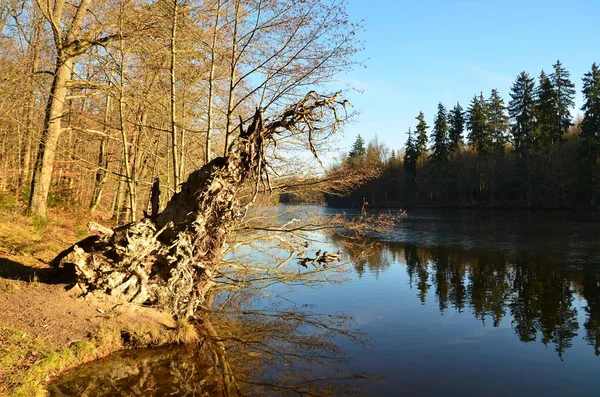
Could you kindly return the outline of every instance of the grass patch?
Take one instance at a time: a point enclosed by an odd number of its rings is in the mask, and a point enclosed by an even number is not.
[[[20,289],[18,282],[12,280],[6,279],[0,279],[0,293],[7,294],[18,292]]]
[[[198,335],[194,325],[184,320],[179,320],[175,327],[159,327],[155,324],[148,326],[138,324],[136,329],[131,324],[124,328],[114,324],[110,326],[101,327],[90,340],[85,340],[72,342],[68,347],[58,350],[37,339],[31,338],[24,332],[0,325],[0,396],[21,397],[46,396],[46,383],[65,370],[96,359],[125,348],[136,348],[163,345],[171,343],[192,343],[198,341]]]
[[[110,327],[102,327],[94,337],[93,339],[96,347],[100,355],[104,355],[122,349],[123,347],[121,335],[121,331],[119,329]]]
[[[53,259],[56,254],[87,235],[86,222],[89,216],[83,213],[54,210],[45,218],[37,217],[29,217],[19,212],[12,212],[0,209],[0,248],[11,254],[46,261]]]
[[[69,347],[58,350],[53,349],[37,339],[30,338],[26,333],[0,325],[0,396],[23,397],[46,396],[45,383],[64,370],[125,348],[122,335],[128,334],[126,347],[142,347],[163,344],[168,340],[168,332],[161,333],[158,329],[139,329],[125,332],[115,327],[110,327],[101,328],[91,340],[72,342]]]
[[[7,193],[0,193],[0,209],[7,211],[13,212],[18,211],[21,207],[19,203],[13,194]]]
[[[45,395],[45,390],[42,385],[53,373],[60,370],[66,366],[72,364],[77,355],[70,347],[57,351],[47,346],[42,342],[28,337],[26,333],[9,328],[0,326],[0,395],[8,395],[16,397],[29,397]]]
[[[70,347],[73,352],[78,359],[82,361],[89,361],[99,357],[99,352],[98,348],[95,344],[90,341],[77,341],[72,343]]]
[[[43,232],[46,227],[49,223],[50,221],[48,217],[33,216],[32,219],[31,224],[34,230],[38,232]]]
[[[178,319],[176,325],[176,337],[175,335],[176,341],[174,342],[187,344],[196,342],[199,340],[199,336],[196,327],[192,324],[186,319]]]

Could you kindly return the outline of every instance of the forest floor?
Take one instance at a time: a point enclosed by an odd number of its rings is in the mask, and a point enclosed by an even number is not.
[[[186,341],[192,339],[189,325],[175,322],[172,317],[155,309],[120,303],[108,298],[81,298],[69,290],[68,282],[57,277],[49,263],[59,252],[86,236],[85,222],[90,219],[89,215],[53,210],[47,220],[41,221],[24,216],[17,210],[5,210],[0,208],[0,396],[28,396],[43,395],[45,385],[60,373],[79,364],[99,358],[126,347],[141,347]]]

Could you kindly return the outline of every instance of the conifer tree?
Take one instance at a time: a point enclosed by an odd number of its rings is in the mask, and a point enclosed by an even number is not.
[[[352,147],[347,159],[348,162],[355,165],[359,165],[363,163],[366,155],[366,150],[364,145],[364,141],[360,134],[359,134]]]
[[[449,130],[448,131],[449,139],[448,150],[450,154],[455,152],[459,149],[462,144],[465,125],[465,119],[464,112],[462,108],[458,102],[457,103],[454,108],[449,112],[448,117]]]
[[[554,95],[554,124],[550,134],[550,139],[552,143],[559,142],[565,133],[572,124],[570,110],[574,105],[575,90],[574,85],[570,79],[570,73],[564,68],[558,59],[554,66],[554,71],[549,77],[553,87]]]
[[[487,122],[486,126],[488,131],[487,134],[491,140],[495,151],[502,153],[507,140],[507,134],[509,125],[509,121],[506,112],[506,107],[503,100],[496,89],[493,89],[487,103]]]
[[[405,145],[404,162],[404,168],[406,177],[406,181],[408,185],[413,185],[415,181],[417,161],[418,157],[417,146],[416,140],[414,138],[410,128],[409,128],[407,141]]]
[[[438,103],[438,111],[434,122],[433,133],[433,141],[431,158],[433,162],[440,164],[446,162],[448,159],[448,117],[446,108],[442,103]]]
[[[479,96],[475,95],[468,110],[467,123],[467,127],[469,130],[468,139],[469,143],[478,154],[487,154],[491,148],[491,140],[488,135],[486,102],[481,93]]]
[[[548,148],[552,143],[552,133],[554,126],[554,99],[556,96],[551,80],[542,69],[539,78],[539,83],[535,93],[535,103],[536,135],[539,137],[542,148]]]
[[[526,72],[521,72],[514,83],[511,89],[511,100],[508,107],[509,114],[511,121],[510,130],[513,143],[517,152],[522,154],[529,153],[534,143],[535,136],[534,133],[534,125],[535,121],[534,114],[534,104],[535,106],[534,91],[535,83],[533,78],[529,76]]]
[[[582,141],[581,166],[584,185],[587,189],[591,199],[595,199],[595,195],[598,190],[600,183],[600,168],[598,163],[600,152],[600,68],[595,62],[592,66],[591,71],[585,74],[583,80],[583,89],[584,103],[581,109],[584,113],[583,119],[581,123],[581,137]]]
[[[416,129],[416,143],[417,159],[419,159],[426,154],[427,148],[428,137],[427,136],[427,130],[429,127],[427,126],[423,112],[420,112],[416,118],[418,122]]]

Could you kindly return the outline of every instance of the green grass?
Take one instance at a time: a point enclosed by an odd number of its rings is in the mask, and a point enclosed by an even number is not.
[[[68,348],[57,351],[47,346],[43,342],[30,338],[25,333],[9,328],[0,326],[0,374],[2,378],[0,384],[0,394],[7,393],[11,396],[18,397],[44,396],[45,392],[42,384],[52,373],[61,369],[72,362],[76,355],[73,349]]]
[[[30,397],[46,395],[45,382],[64,369],[88,361],[98,358],[98,349],[92,341],[75,341],[69,347],[59,350],[54,349],[20,331],[6,327],[0,325],[0,395],[5,395],[13,397]]]

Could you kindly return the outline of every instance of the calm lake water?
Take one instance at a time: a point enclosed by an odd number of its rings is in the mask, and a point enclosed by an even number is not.
[[[349,245],[342,238],[315,234],[310,250],[338,251],[352,259],[350,276],[344,283],[289,287],[276,284],[250,298],[230,297],[236,313],[206,317],[203,346],[192,348],[150,349],[120,353],[66,374],[51,387],[51,395],[82,395],[87,388],[88,395],[232,395],[320,395],[417,396],[457,395],[462,396],[600,396],[600,221],[597,213],[583,212],[474,211],[470,210],[412,210],[393,232],[369,236],[368,245]],[[333,215],[339,210],[317,207],[295,207],[294,211],[310,210]]]

